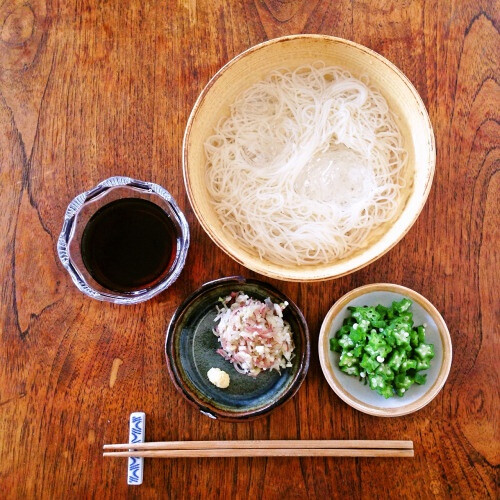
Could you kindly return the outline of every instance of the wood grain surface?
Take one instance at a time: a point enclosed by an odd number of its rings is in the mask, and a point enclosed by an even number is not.
[[[492,0],[240,0],[93,1],[87,0],[0,0],[0,320],[0,497],[5,498],[328,498],[497,498],[495,466],[499,464],[498,257],[499,233],[499,4]],[[224,63],[248,47],[273,37],[295,33],[326,33],[350,39],[374,49],[400,67],[423,96],[435,130],[437,149],[436,175],[429,200],[412,230],[396,247],[378,261],[356,273],[334,281],[310,284],[271,282],[295,300],[308,320],[314,345],[307,380],[293,400],[266,417],[249,423],[220,423],[203,416],[181,398],[167,377],[163,349],[166,324],[184,297],[207,280],[234,274],[256,276],[231,260],[210,241],[197,222],[188,204],[181,173],[181,140],[190,109],[203,86]],[[434,402],[415,414],[393,419],[374,418],[352,409],[335,396],[321,374],[316,345],[321,320],[336,299],[353,288],[371,282],[394,282],[415,289],[436,305],[448,323],[455,348],[449,380]],[[68,202],[78,193],[117,173],[160,183],[174,195],[190,222],[192,243],[184,273],[170,289],[149,302],[130,307],[95,302],[77,291],[56,256],[56,242]],[[128,415],[133,411],[147,412],[147,440],[270,439],[412,439],[415,447],[415,459],[331,458],[252,458],[146,459],[143,486],[126,487],[126,460],[102,458],[102,444],[127,440]]]

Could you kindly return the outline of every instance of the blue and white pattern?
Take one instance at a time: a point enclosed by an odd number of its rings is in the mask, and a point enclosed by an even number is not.
[[[129,435],[129,443],[143,443],[145,440],[145,412],[135,412],[130,414]],[[127,479],[128,485],[140,485],[143,481],[143,458],[139,457],[129,457],[128,462]]]
[[[144,431],[143,433],[144,426],[143,421],[144,423],[144,413],[139,415],[132,413],[130,420],[130,438],[129,443],[139,443],[144,442]]]

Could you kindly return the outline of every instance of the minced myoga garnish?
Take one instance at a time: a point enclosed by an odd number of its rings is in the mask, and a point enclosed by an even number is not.
[[[291,361],[293,355],[294,345],[289,323],[283,319],[283,310],[288,306],[287,302],[276,304],[268,298],[263,302],[252,298],[241,292],[232,292],[229,296],[219,299],[221,306],[217,306],[218,313],[214,321],[219,321],[213,331],[222,346],[216,351],[233,365],[238,372],[254,377],[264,370],[280,370],[292,366]]]

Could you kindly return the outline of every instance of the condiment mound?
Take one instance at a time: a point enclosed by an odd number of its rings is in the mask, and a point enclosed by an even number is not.
[[[293,355],[294,346],[290,326],[283,318],[283,313],[289,302],[275,303],[268,297],[263,302],[253,298],[242,292],[232,292],[227,297],[218,299],[221,305],[217,305],[216,327],[212,330],[218,338],[221,346],[217,351],[223,358],[232,363],[235,370],[240,373],[256,377],[264,370],[275,370],[279,372],[292,366],[291,360]]]

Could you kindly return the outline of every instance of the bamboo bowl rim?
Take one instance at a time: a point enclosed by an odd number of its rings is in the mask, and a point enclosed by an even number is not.
[[[329,310],[322,323],[318,341],[318,351],[321,368],[328,383],[335,393],[345,402],[359,411],[372,415],[384,417],[395,417],[410,414],[422,408],[432,401],[442,389],[448,377],[451,368],[452,356],[452,345],[450,333],[443,318],[435,306],[427,299],[417,292],[401,285],[386,283],[374,283],[359,287],[349,292],[338,299]],[[346,390],[331,367],[329,344],[330,333],[333,321],[350,302],[356,298],[375,291],[396,293],[409,298],[420,305],[432,318],[436,325],[442,344],[442,362],[437,377],[421,397],[410,403],[397,407],[379,407],[360,400]]]
[[[182,154],[182,164],[184,181],[188,197],[196,217],[205,231],[216,245],[238,263],[258,273],[276,279],[299,282],[312,282],[334,279],[354,272],[372,263],[393,248],[409,231],[420,214],[428,197],[434,176],[436,156],[434,133],[426,108],[418,92],[406,76],[391,62],[376,52],[360,44],[338,37],[314,34],[301,34],[281,37],[269,40],[251,47],[236,56],[219,69],[202,90],[195,103],[188,119],[183,139]],[[191,164],[191,148],[197,146],[190,142],[204,109],[204,105],[218,81],[230,71],[235,72],[242,60],[262,50],[271,50],[273,46],[285,43],[296,43],[301,41],[310,42],[323,42],[339,44],[349,51],[356,50],[389,69],[391,81],[399,81],[412,101],[412,113],[420,119],[416,125],[407,124],[408,130],[412,131],[416,127],[422,128],[425,145],[424,161],[412,165],[412,188],[398,216],[386,226],[383,232],[364,248],[340,260],[325,264],[294,266],[286,266],[259,258],[254,252],[224,233],[219,220],[215,224],[211,221],[218,219],[212,206],[207,209],[203,200],[210,198],[204,184],[202,188],[195,185],[193,171],[201,166]],[[420,183],[417,200],[414,181],[417,168],[424,169],[427,173]],[[370,77],[370,68],[366,72]]]

